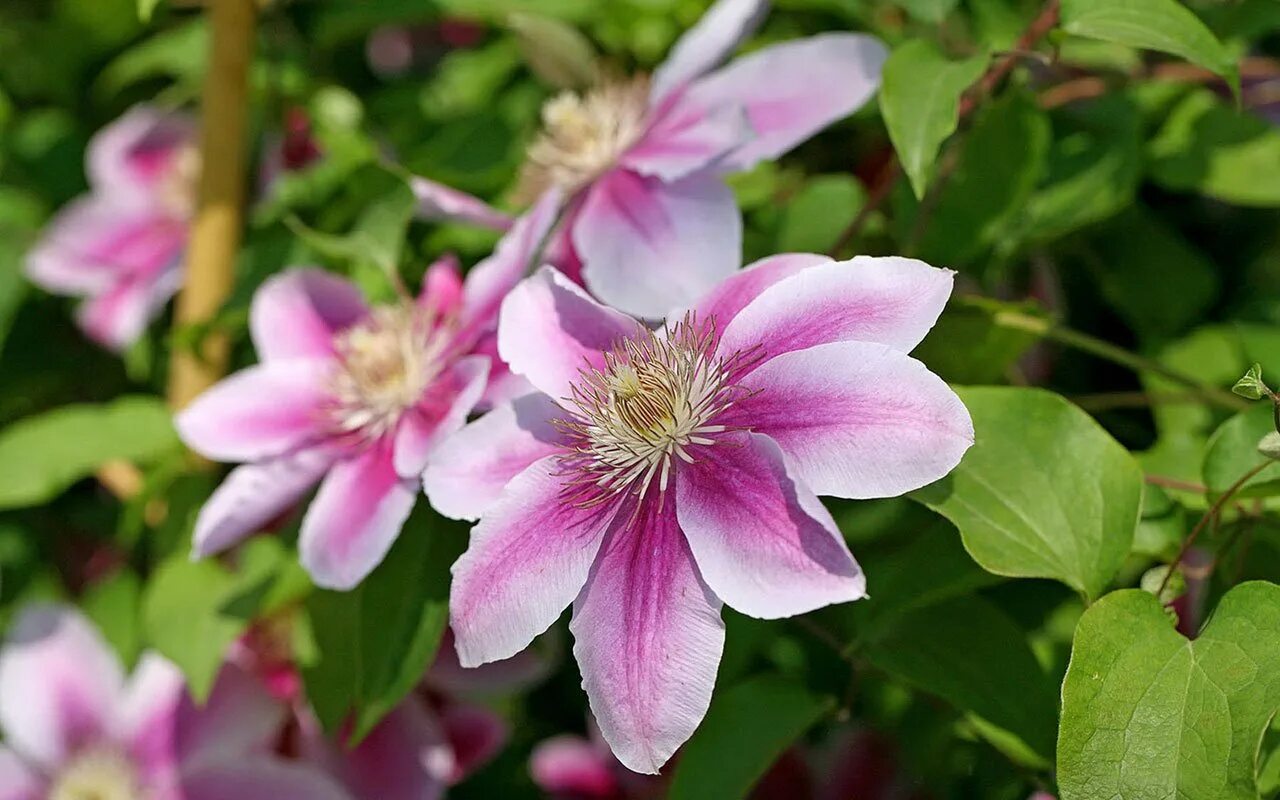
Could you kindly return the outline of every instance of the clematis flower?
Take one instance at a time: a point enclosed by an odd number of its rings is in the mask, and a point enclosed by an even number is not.
[[[195,127],[190,118],[139,105],[97,134],[87,150],[87,170],[91,192],[68,205],[55,216],[27,258],[26,273],[33,282],[54,293],[86,297],[77,314],[77,323],[91,339],[116,351],[134,342],[180,286],[182,256],[194,207],[199,158],[195,145]]]
[[[0,797],[4,800],[138,800],[215,800],[348,799],[345,792],[319,771],[272,756],[271,749],[285,719],[286,707],[274,702],[250,677],[230,667],[223,670],[206,705],[200,708],[188,697],[178,668],[154,653],[145,654],[128,681],[117,659],[90,624],[71,608],[40,606],[25,609],[12,628],[0,653],[0,726],[7,746],[0,747]]]
[[[877,90],[887,51],[881,42],[867,34],[829,33],[764,48],[716,69],[765,19],[768,0],[718,0],[700,21],[683,36],[651,78],[641,75],[623,80],[610,79],[581,95],[566,91],[550,100],[542,109],[543,129],[529,149],[519,194],[531,198],[552,187],[573,198],[553,263],[574,278],[580,263],[584,284],[604,302],[641,317],[657,318],[701,295],[739,267],[742,231],[737,204],[722,176],[782,155],[823,128],[861,107]],[[424,181],[418,185],[425,212],[450,212],[430,201],[436,187]],[[461,218],[484,222],[464,209]]]
[[[544,794],[557,800],[646,800],[666,794],[663,778],[629,773],[618,761],[600,735],[598,727],[589,717],[587,736],[561,734],[542,741],[534,747],[529,760],[529,773],[533,781]]]
[[[430,458],[423,480],[435,507],[449,517],[478,519],[468,549],[453,567],[450,611],[460,662],[468,667],[516,654],[572,604],[575,653],[594,715],[608,744],[630,770],[655,773],[697,726],[708,706],[724,640],[721,603],[756,618],[781,618],[864,596],[864,577],[817,493],[852,499],[894,496],[930,483],[953,469],[974,438],[970,416],[950,387],[907,354],[934,324],[952,289],[953,273],[911,259],[859,257],[839,264],[819,255],[774,256],[734,275],[656,331],[596,301],[549,267],[517,286],[503,303],[498,333],[499,354],[539,390],[489,413],[450,438]]]
[[[208,390],[177,417],[177,428],[187,445],[212,460],[248,462],[232,471],[203,507],[195,525],[193,552],[198,558],[225,550],[292,507],[318,482],[321,486],[303,519],[299,544],[303,564],[318,585],[346,590],[360,582],[385,556],[414,505],[425,460],[443,437],[459,429],[476,405],[496,401],[521,384],[495,362],[494,326],[501,297],[520,279],[554,219],[557,200],[550,196],[514,225],[492,256],[474,268],[463,283],[455,262],[446,258],[428,269],[419,299],[370,309],[352,283],[315,269],[294,269],[268,280],[255,294],[250,313],[250,332],[262,363],[238,372]]]

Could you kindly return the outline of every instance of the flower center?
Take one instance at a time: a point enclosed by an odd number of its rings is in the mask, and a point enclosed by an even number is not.
[[[420,402],[425,392],[443,370],[449,338],[442,320],[431,310],[404,303],[375,308],[366,320],[341,332],[335,344],[341,366],[334,378],[333,393],[335,399],[334,420],[339,432],[373,440],[393,430],[404,412]]]
[[[664,493],[677,462],[694,463],[690,447],[715,445],[717,435],[731,429],[716,420],[746,393],[734,380],[757,357],[753,351],[720,358],[715,353],[717,338],[713,323],[701,326],[690,316],[672,328],[623,341],[606,354],[603,369],[583,369],[570,398],[577,412],[574,418],[557,422],[569,436],[570,449],[561,459],[562,474],[572,476],[573,501],[585,508],[627,491],[642,498],[654,484]]]
[[[570,192],[575,191],[607,170],[642,135],[647,118],[649,83],[647,76],[640,75],[628,81],[607,80],[597,87],[582,94],[569,91],[560,93],[545,104],[542,110],[543,130],[529,148],[517,193],[525,200],[532,200],[553,185]]]
[[[157,191],[161,206],[177,219],[188,219],[194,214],[201,168],[201,158],[198,148],[193,144],[186,144],[178,147],[171,157],[171,161],[164,177],[160,180]]]
[[[91,750],[77,757],[57,776],[48,796],[50,800],[143,800],[144,796],[134,766],[127,758],[112,750]]]

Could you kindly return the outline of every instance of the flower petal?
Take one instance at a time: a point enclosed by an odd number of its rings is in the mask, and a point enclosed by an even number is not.
[[[743,108],[733,105],[724,105],[710,109],[677,101],[650,126],[641,140],[626,152],[620,161],[621,165],[643,175],[656,177],[668,182],[676,181],[710,165],[753,138],[754,134]]]
[[[436,313],[445,316],[455,314],[461,308],[463,295],[463,282],[458,259],[453,253],[446,253],[430,265],[425,272],[417,302],[419,307],[431,309]]]
[[[650,319],[661,319],[670,309],[691,303],[738,269],[741,262],[742,218],[731,190],[717,176],[703,172],[671,184],[624,170],[615,170],[597,181],[590,190],[572,232],[574,245],[584,264],[583,274],[586,284],[599,299],[626,312]]]
[[[429,800],[443,796],[448,777],[456,770],[456,760],[439,724],[416,697],[411,696],[383,719],[354,750],[336,753],[336,772],[356,797],[383,800]]]
[[[757,434],[740,434],[694,452],[696,463],[676,472],[676,506],[678,518],[703,577],[717,596],[737,611],[757,618],[772,619],[804,613],[830,604],[858,599],[865,595],[865,580],[828,512],[810,490],[789,473],[781,450],[770,438]]]
[[[178,709],[175,724],[177,735],[177,755],[185,772],[238,764],[247,756],[270,751],[287,718],[287,708],[272,697],[258,679],[238,666],[226,663],[219,673],[209,697],[203,705],[197,705],[189,695],[184,695]]]
[[[563,409],[543,393],[533,393],[496,408],[442,442],[429,460],[422,478],[430,502],[441,514],[454,519],[478,519],[498,497],[509,482],[536,461],[557,451],[563,437],[551,421],[566,415]]]
[[[165,305],[176,292],[182,281],[182,272],[175,266],[155,275],[137,274],[124,279],[102,293],[90,298],[76,310],[76,323],[91,339],[103,346],[116,351],[121,351],[136,341],[142,335],[150,321],[160,314]]]
[[[735,406],[725,424],[739,420],[753,431],[770,436],[787,455],[793,475],[818,494],[850,498],[893,497],[931,483],[951,471],[974,441],[971,417],[957,395],[920,362],[886,345],[860,342],[839,342],[788,353],[768,361],[744,378],[741,385],[754,392]]]
[[[813,266],[832,262],[829,256],[804,253],[788,253],[765,257],[745,267],[720,283],[709,293],[697,301],[691,309],[700,321],[714,320],[718,330],[723,331],[738,313],[762,292],[782,280]],[[676,323],[681,312],[677,312],[668,322]]]
[[[525,376],[537,389],[553,398],[569,397],[571,384],[578,379],[580,370],[589,365],[597,367],[603,364],[605,351],[622,339],[637,335],[644,329],[633,319],[599,303],[553,268],[543,267],[533,276],[519,283],[503,302],[498,333],[498,352],[515,373]]]
[[[489,362],[489,378],[481,398],[476,405],[476,411],[480,412],[497,407],[536,390],[527,379],[512,372],[508,364],[499,357],[497,330],[492,330],[481,335],[472,348],[473,353],[485,357]]]
[[[468,416],[481,398],[487,384],[489,361],[481,356],[468,356],[456,362],[432,385],[418,405],[405,413],[395,434],[394,447],[394,464],[397,474],[402,478],[418,482],[431,452],[440,442],[463,427]]]
[[[318,771],[304,765],[266,757],[258,757],[201,769],[185,776],[182,785],[181,800],[294,800],[354,800],[351,796],[331,779]]]
[[[916,346],[933,326],[951,294],[954,276],[952,271],[935,268],[918,260],[896,257],[859,257],[850,260],[813,266],[779,282],[759,294],[725,327],[719,350],[728,353],[762,345],[768,357],[829,342],[853,340],[880,343],[907,353]]]
[[[305,448],[240,466],[232,470],[202,507],[197,518],[193,538],[193,554],[198,557],[206,557],[229,548],[256,532],[289,510],[322,478],[337,456],[331,449]]]
[[[469,343],[479,334],[492,329],[497,323],[497,315],[503,300],[511,291],[537,264],[532,263],[556,219],[561,199],[560,192],[551,191],[544,194],[532,208],[518,219],[498,243],[493,254],[471,269],[465,280],[461,317],[462,329],[458,335],[460,340]]]
[[[614,772],[613,759],[594,743],[582,737],[571,735],[560,735],[540,742],[534,749],[530,758],[530,774],[533,781],[543,793],[556,797],[588,798],[606,800],[621,795],[621,788]]]
[[[46,796],[47,788],[43,779],[10,749],[0,746],[0,800],[43,800]]]
[[[158,192],[161,183],[180,166],[177,162],[185,148],[194,145],[197,135],[195,120],[184,115],[168,113],[154,106],[137,105],[95,134],[86,151],[86,169],[89,181],[96,191],[110,193],[118,202],[147,202]]]
[[[739,58],[727,66],[695,83],[679,102],[711,108],[729,104],[745,108],[755,136],[720,163],[724,169],[746,170],[762,160],[778,157],[832,123],[854,112],[869,100],[879,88],[881,68],[889,52],[881,41],[866,34],[828,33],[768,47]]]
[[[558,469],[555,456],[541,459],[515,478],[472,531],[469,548],[452,567],[453,579],[449,607],[459,662],[466,668],[514,656],[551,625],[581,590],[613,513],[607,505],[584,510],[564,501],[564,482],[554,474]]]
[[[368,314],[368,309],[358,289],[347,280],[318,268],[293,268],[270,278],[255,292],[250,309],[250,331],[258,356],[262,361],[299,358],[328,358],[334,356],[333,339],[338,332],[356,323]]]
[[[140,769],[147,783],[172,781],[176,774],[175,744],[176,716],[186,692],[184,677],[175,665],[156,653],[148,652],[143,655],[129,680],[120,709],[117,728],[127,747],[132,760]]]
[[[417,490],[415,483],[401,479],[394,469],[391,441],[383,438],[352,458],[338,462],[329,471],[303,519],[299,541],[300,560],[316,584],[325,588],[346,590],[354,587],[379,564],[396,539],[416,500]]]
[[[670,94],[722,63],[740,42],[752,35],[767,15],[769,8],[768,0],[719,0],[677,41],[667,59],[654,73],[650,96],[651,105],[656,106]]]
[[[207,458],[229,462],[254,460],[283,453],[326,435],[325,421],[331,399],[328,383],[332,365],[326,361],[297,359],[262,364],[244,369],[223,380],[199,396],[175,418],[175,424],[184,443]]]
[[[455,220],[497,230],[506,230],[513,222],[509,215],[494,208],[478,198],[434,181],[418,176],[410,178],[410,187],[418,200],[418,218],[425,220]]]
[[[26,257],[26,273],[33,282],[49,291],[64,294],[90,294],[105,291],[119,281],[135,274],[154,275],[177,262],[185,245],[187,225],[150,209],[122,207],[111,196],[87,195],[74,201],[61,210],[45,228],[39,241]]]
[[[0,727],[9,746],[30,761],[47,769],[61,762],[79,748],[111,732],[123,688],[123,675],[118,659],[94,627],[73,608],[51,605],[27,606],[11,626],[0,654]]]
[[[721,603],[704,584],[666,496],[646,503],[630,523],[617,525],[601,550],[587,583],[575,604],[571,629],[575,637],[574,653],[582,671],[583,685],[602,734],[621,763],[635,772],[655,773],[691,735],[707,712],[724,643],[724,625],[720,617]]]
[[[494,758],[505,744],[509,736],[508,726],[501,716],[481,706],[447,702],[440,712],[442,726],[453,753],[455,768],[449,779],[451,784],[459,782]]]

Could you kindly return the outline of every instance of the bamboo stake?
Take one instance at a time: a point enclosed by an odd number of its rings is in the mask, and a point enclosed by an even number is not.
[[[211,27],[210,57],[202,95],[200,152],[201,168],[197,206],[188,247],[185,283],[176,301],[174,329],[210,322],[228,297],[233,285],[235,260],[241,242],[247,159],[246,130],[248,107],[248,72],[253,52],[257,6],[255,0],[210,0],[208,13]],[[223,334],[212,332],[202,338],[197,353],[175,346],[171,361],[168,391],[169,404],[179,410],[224,374],[229,354],[229,342]]]

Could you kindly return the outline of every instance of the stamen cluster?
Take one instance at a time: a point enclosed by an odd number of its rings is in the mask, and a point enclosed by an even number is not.
[[[712,446],[729,427],[716,421],[725,410],[746,395],[734,379],[759,358],[754,350],[722,358],[715,353],[718,337],[713,321],[703,326],[690,316],[674,326],[619,342],[605,357],[603,368],[584,367],[569,399],[577,414],[557,423],[570,437],[570,451],[561,458],[562,474],[571,477],[572,502],[586,508],[628,491],[642,499],[654,485],[664,493],[677,462],[694,463],[691,446]]]
[[[59,775],[50,790],[49,800],[144,800],[135,769],[128,759],[114,751],[90,750],[73,760]]]
[[[553,185],[572,193],[608,170],[623,153],[643,135],[647,119],[649,84],[647,76],[641,75],[627,81],[607,80],[597,87],[580,94],[570,91],[562,92],[547,102],[542,109],[543,130],[529,148],[521,177],[519,195],[531,200]]]
[[[342,332],[334,343],[340,363],[333,381],[333,421],[340,433],[357,435],[364,440],[373,440],[393,430],[405,411],[417,404],[444,368],[449,340],[447,327],[432,310],[405,303],[375,308],[366,320]]]

